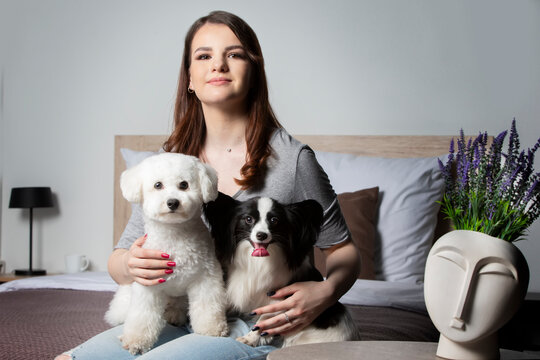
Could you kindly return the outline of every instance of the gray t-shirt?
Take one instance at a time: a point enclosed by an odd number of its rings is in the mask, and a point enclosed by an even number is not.
[[[329,181],[328,177],[316,160],[314,152],[306,145],[302,144],[291,136],[284,129],[277,129],[272,136],[270,143],[273,150],[272,156],[268,160],[268,169],[261,184],[248,190],[240,190],[234,195],[235,199],[242,201],[258,196],[270,197],[284,204],[299,202],[308,199],[317,200],[322,206],[324,210],[324,221],[316,246],[320,248],[327,248],[347,240],[350,236],[349,232],[339,206],[336,195]],[[144,234],[144,223],[142,211],[140,205],[133,205],[130,219],[118,243],[115,248],[129,248],[135,240]]]

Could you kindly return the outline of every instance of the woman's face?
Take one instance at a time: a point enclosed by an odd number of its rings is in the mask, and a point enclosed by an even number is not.
[[[249,91],[250,83],[250,65],[246,52],[238,38],[226,25],[209,23],[204,25],[196,32],[191,45],[190,83],[188,87],[194,91],[204,107],[209,106],[244,107],[244,102]]]

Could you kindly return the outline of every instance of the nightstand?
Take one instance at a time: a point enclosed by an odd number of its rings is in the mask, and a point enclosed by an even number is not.
[[[540,292],[531,292],[526,295],[525,299],[517,313],[513,317],[499,332],[499,341],[501,347],[522,351],[526,350],[535,352],[540,351],[540,320]]]
[[[3,283],[15,280],[29,278],[34,276],[36,275],[23,275],[5,274],[0,274],[0,284]]]

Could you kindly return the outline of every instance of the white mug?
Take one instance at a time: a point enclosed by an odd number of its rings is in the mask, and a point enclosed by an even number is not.
[[[66,273],[76,273],[86,271],[89,265],[89,261],[87,257],[84,255],[72,254],[70,255],[66,255],[65,258],[65,267]]]

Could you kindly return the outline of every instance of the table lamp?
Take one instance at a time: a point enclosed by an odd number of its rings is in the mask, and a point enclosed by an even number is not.
[[[15,275],[46,275],[46,270],[37,270],[32,268],[32,253],[33,251],[32,246],[33,212],[33,208],[48,207],[53,207],[53,201],[50,187],[22,187],[18,188],[12,188],[10,200],[9,204],[9,208],[28,208],[30,212],[29,219],[30,219],[29,226],[29,270],[15,270]]]

